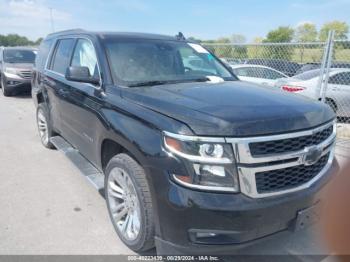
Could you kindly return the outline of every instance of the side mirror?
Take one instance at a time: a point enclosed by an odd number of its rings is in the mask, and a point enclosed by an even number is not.
[[[97,85],[100,83],[99,79],[93,78],[90,74],[89,68],[88,67],[80,66],[72,66],[68,68],[65,75],[65,78],[70,81],[79,82],[88,83],[92,84]]]

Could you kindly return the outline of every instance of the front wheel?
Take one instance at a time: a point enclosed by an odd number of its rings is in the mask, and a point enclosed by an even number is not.
[[[11,92],[7,86],[6,83],[4,75],[2,78],[1,76],[1,88],[3,95],[7,97],[10,96],[11,96]]]
[[[131,249],[136,252],[146,251],[154,247],[154,228],[152,204],[150,192],[147,180],[143,168],[132,158],[126,154],[119,154],[112,158],[108,164],[106,169],[105,188],[105,193],[108,210],[114,227],[121,240]]]
[[[48,111],[44,103],[38,105],[36,117],[38,130],[42,144],[46,147],[52,149],[54,148],[54,146],[50,141],[51,136],[52,138],[52,128],[50,122],[49,123]]]

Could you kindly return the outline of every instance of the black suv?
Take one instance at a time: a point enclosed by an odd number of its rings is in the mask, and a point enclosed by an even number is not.
[[[24,47],[0,47],[0,78],[1,88],[4,96],[9,96],[17,92],[25,91],[29,91],[31,87],[31,83],[33,67],[34,62],[36,55],[36,49],[32,48]]]
[[[138,252],[157,246],[158,252],[164,254],[224,254],[260,240],[279,236],[310,224],[320,199],[320,190],[329,180],[338,167],[334,157],[335,127],[333,110],[319,102],[240,81],[221,61],[200,45],[185,40],[181,34],[175,37],[133,33],[98,33],[79,30],[72,30],[49,35],[42,43],[35,64],[32,95],[37,107],[37,123],[43,145],[50,148],[55,146],[64,152],[99,189],[103,188],[111,220],[118,235],[127,246]],[[188,62],[194,59],[203,61],[194,67]]]

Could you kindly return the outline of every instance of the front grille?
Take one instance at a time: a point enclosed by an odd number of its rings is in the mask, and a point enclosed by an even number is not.
[[[280,140],[276,140],[250,143],[249,145],[250,151],[252,156],[256,157],[273,154],[278,154],[296,151],[302,150],[306,147],[319,144],[326,140],[333,132],[333,126],[329,126],[328,128],[322,130],[311,135],[297,137]]]
[[[255,174],[256,184],[258,194],[265,193],[269,193],[279,191],[287,190],[292,188],[297,187],[308,182],[320,173],[320,172],[326,165],[330,155],[330,152],[319,159],[315,164],[308,166],[304,165],[300,165],[282,169],[272,170],[267,171],[263,172],[259,172]]]
[[[23,70],[19,72],[19,75],[25,79],[31,79],[32,77],[32,71]]]

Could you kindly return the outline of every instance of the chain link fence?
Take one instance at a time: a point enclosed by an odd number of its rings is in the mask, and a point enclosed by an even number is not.
[[[236,44],[224,43],[222,44],[202,43],[206,48],[212,52],[224,62],[231,67],[235,74],[242,80],[264,85],[274,88],[281,89],[287,92],[291,92],[326,102],[336,113],[339,126],[339,133],[341,138],[350,141],[350,41],[334,41],[331,33],[327,42],[291,43],[267,43],[245,44]]]

